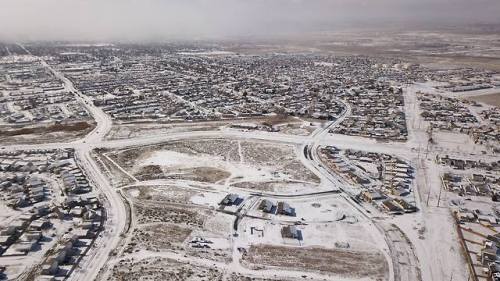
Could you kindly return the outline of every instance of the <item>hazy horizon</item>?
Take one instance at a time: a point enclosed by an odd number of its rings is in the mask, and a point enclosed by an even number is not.
[[[433,26],[448,24],[500,23],[500,0],[423,0],[419,1],[407,0],[229,0],[63,0],[0,0],[2,7],[0,11],[0,40],[81,40],[102,41],[127,40],[204,39],[235,37],[266,37],[305,32],[334,31],[350,27],[360,27],[420,25]]]

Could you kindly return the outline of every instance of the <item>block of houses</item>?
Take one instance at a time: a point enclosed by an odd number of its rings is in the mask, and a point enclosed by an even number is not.
[[[378,191],[373,190],[371,191],[366,191],[362,192],[362,195],[363,199],[369,202],[386,199],[387,197],[382,193]]]

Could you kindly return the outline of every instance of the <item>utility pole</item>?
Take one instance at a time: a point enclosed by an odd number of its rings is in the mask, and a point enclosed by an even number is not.
[[[433,127],[431,127],[433,126],[429,127],[428,132],[428,137],[426,149],[426,153],[425,157],[427,158],[429,151],[429,146],[430,146],[433,134]]]
[[[443,187],[443,183],[441,182],[441,185],[438,197],[438,200],[437,207],[441,206],[440,205],[440,200],[442,192]],[[440,180],[442,181],[442,179]]]
[[[425,165],[422,165],[423,172],[424,176],[425,186],[427,186],[429,190],[428,192],[426,204],[428,207],[429,205],[431,190],[431,186],[429,186],[427,176],[426,169]]]

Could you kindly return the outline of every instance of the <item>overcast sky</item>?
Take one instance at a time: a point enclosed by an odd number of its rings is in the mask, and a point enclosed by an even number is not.
[[[330,30],[334,31],[347,26],[366,27],[376,26],[380,23],[397,25],[410,23],[415,24],[460,24],[481,22],[486,23],[500,22],[500,0],[0,0],[0,40],[107,40],[128,39],[132,40],[155,39],[161,40],[173,38],[178,39],[198,39],[227,37],[268,36],[280,34]]]

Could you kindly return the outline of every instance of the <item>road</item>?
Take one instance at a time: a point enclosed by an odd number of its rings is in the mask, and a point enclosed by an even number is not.
[[[399,266],[394,266],[394,281],[421,281],[422,279],[420,269],[420,265],[415,252],[411,243],[401,230],[396,225],[385,223],[379,223],[378,225],[385,234],[387,243],[392,254],[391,257],[393,264],[397,264]]]
[[[102,234],[106,239],[105,243],[101,243],[98,251],[93,251],[91,256],[85,258],[82,262],[85,269],[85,274],[79,274],[75,271],[68,280],[94,280],[102,267],[106,264],[112,251],[117,247],[120,242],[122,234],[125,228],[127,215],[125,205],[119,193],[110,184],[106,177],[102,174],[101,170],[91,156],[89,149],[76,149],[75,156],[79,165],[83,168],[89,178],[92,182],[94,186],[98,187],[99,189],[106,198],[105,205],[107,216],[105,223],[105,230]]]
[[[99,143],[111,129],[112,125],[112,121],[110,116],[106,114],[103,110],[93,105],[93,100],[76,89],[72,82],[61,73],[56,70],[42,59],[41,60],[42,64],[54,74],[58,78],[62,81],[66,91],[73,93],[75,97],[89,112],[92,116],[96,122],[96,127],[88,134],[83,138],[75,142],[79,143]]]

